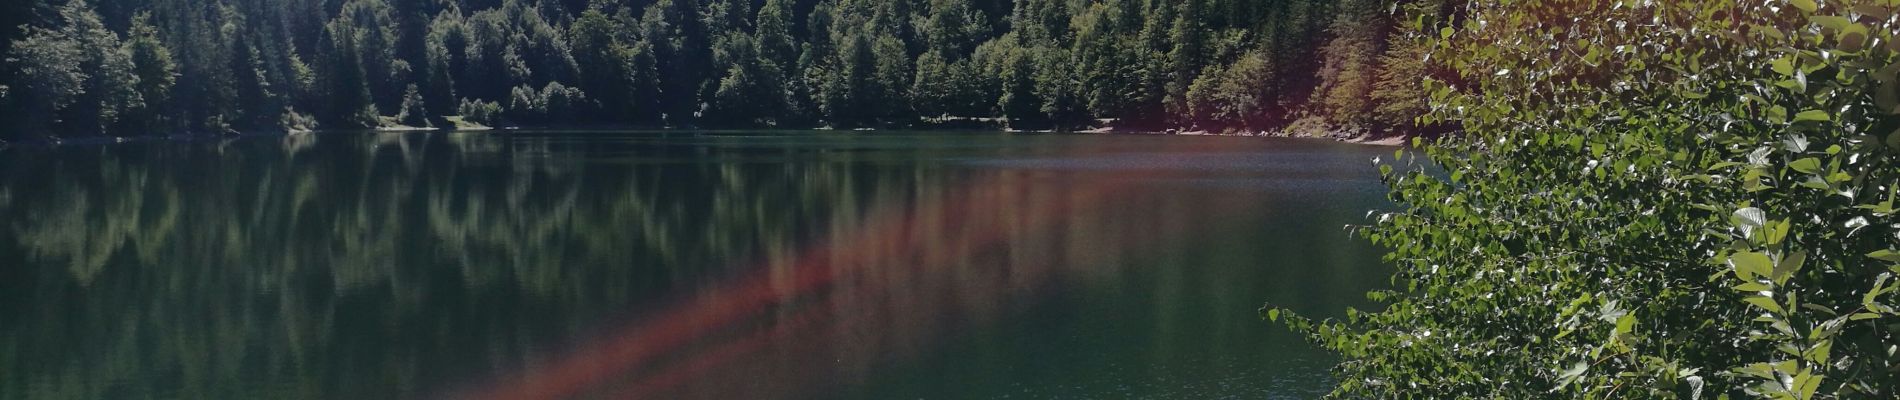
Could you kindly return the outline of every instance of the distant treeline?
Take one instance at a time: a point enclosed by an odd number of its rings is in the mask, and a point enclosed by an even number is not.
[[[28,138],[369,128],[390,126],[449,127],[460,121],[496,126],[897,127],[985,120],[1025,129],[1077,129],[1109,125],[1137,129],[1271,130],[1289,128],[1410,131],[1427,106],[1419,81],[1431,72],[1418,41],[1405,39],[1399,25],[1432,26],[1452,13],[1448,0],[285,0],[24,0],[0,5],[0,24],[6,25],[0,86],[0,137]]]

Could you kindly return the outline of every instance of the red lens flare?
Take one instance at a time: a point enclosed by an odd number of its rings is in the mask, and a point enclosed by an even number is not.
[[[748,274],[699,292],[675,305],[577,348],[561,358],[455,397],[505,399],[613,398],[620,399],[765,398],[794,397],[830,385],[851,384],[881,365],[922,353],[929,343],[972,323],[993,319],[1005,304],[977,304],[967,299],[995,299],[1032,291],[1065,271],[1052,271],[1060,257],[1088,257],[1020,242],[1069,224],[1082,212],[1112,212],[1114,199],[1140,181],[1161,177],[1170,171],[1143,169],[1119,174],[1112,179],[1053,180],[1036,171],[1008,171],[987,175],[987,179],[920,199],[913,205],[885,205],[860,224],[838,228],[823,242],[800,250],[788,261],[752,268]],[[1151,228],[1097,233],[1166,237],[1175,223]],[[1203,145],[1168,150],[1186,156],[1209,148]]]

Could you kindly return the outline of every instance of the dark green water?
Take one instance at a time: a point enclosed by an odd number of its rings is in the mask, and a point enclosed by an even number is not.
[[[1255,315],[1265,301],[1320,316],[1341,315],[1386,279],[1379,251],[1343,231],[1385,202],[1370,159],[1391,149],[1310,141],[1243,138],[970,134],[521,132],[300,135],[211,142],[163,142],[0,150],[0,399],[213,398],[1088,399],[1311,398],[1327,390],[1331,357]]]

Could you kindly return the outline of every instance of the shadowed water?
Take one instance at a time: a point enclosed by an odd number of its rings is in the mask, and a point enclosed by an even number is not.
[[[1327,390],[1331,357],[1255,314],[1265,301],[1318,316],[1341,315],[1388,275],[1377,250],[1343,230],[1386,202],[1370,160],[1390,148],[1258,138],[896,133],[511,132],[300,135],[212,142],[163,142],[0,150],[0,398],[481,398],[864,399],[1312,398]]]

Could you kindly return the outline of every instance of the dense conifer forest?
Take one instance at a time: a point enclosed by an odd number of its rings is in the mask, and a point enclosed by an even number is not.
[[[854,128],[989,126],[1044,130],[1104,128],[1155,130],[1358,132],[1415,132],[1414,120],[1424,112],[1422,47],[1401,38],[1399,25],[1445,19],[1451,8],[1443,1],[1344,0],[113,0],[26,0],[0,5],[0,25],[9,26],[0,45],[5,138],[27,139],[406,127],[523,126],[527,127]]]

